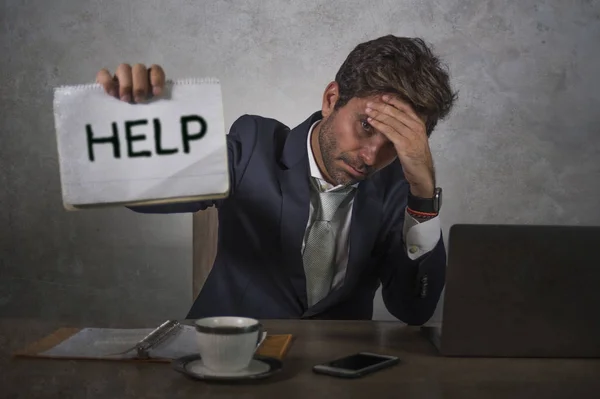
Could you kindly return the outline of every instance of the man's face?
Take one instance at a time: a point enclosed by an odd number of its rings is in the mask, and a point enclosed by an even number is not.
[[[326,178],[332,181],[334,185],[340,184],[342,185],[353,184],[366,178],[388,165],[396,158],[397,154],[393,144],[387,137],[373,128],[367,121],[367,117],[365,113],[366,105],[369,101],[381,101],[378,96],[363,98],[353,98],[344,106],[328,114],[321,122],[318,136],[318,140],[323,166],[326,171]]]

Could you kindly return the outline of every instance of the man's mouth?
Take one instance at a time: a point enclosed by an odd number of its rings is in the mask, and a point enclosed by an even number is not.
[[[358,178],[361,178],[366,176],[367,172],[365,168],[358,169],[346,162],[343,163],[347,166],[346,167],[347,171],[352,175]]]

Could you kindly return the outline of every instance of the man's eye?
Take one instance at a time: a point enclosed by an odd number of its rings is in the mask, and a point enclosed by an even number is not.
[[[369,132],[372,130],[372,126],[365,120],[361,121],[362,128],[366,131]]]

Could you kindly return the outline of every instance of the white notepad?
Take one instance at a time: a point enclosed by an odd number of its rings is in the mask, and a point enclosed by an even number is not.
[[[65,208],[70,210],[88,207],[182,202],[222,198],[227,196],[230,186],[228,169],[226,136],[221,88],[218,80],[210,78],[168,81],[162,96],[143,104],[129,104],[107,95],[100,84],[57,87],[54,92],[54,113],[63,201]]]

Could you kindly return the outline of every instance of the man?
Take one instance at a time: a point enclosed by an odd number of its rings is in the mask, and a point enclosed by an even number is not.
[[[218,315],[234,315],[264,318],[372,319],[374,295],[381,282],[384,302],[391,314],[410,325],[424,324],[433,314],[444,285],[446,256],[438,217],[441,189],[436,187],[434,169],[428,139],[437,123],[448,114],[455,100],[447,74],[422,39],[387,36],[359,44],[349,55],[323,94],[321,109],[293,130],[273,119],[246,114],[235,121],[227,137],[231,190],[228,199],[186,204],[133,207],[136,212],[153,213],[195,212],[215,205],[219,211],[218,251],[213,268],[187,317],[196,318]],[[166,76],[161,66],[128,65],[122,64],[113,78],[107,70],[100,70],[97,79],[107,92],[126,101],[143,101],[148,96],[161,94]]]

